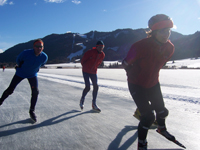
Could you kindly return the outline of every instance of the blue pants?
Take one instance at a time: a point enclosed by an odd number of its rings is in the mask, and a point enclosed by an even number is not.
[[[98,87],[97,80],[98,80],[97,78],[97,74],[91,74],[83,72],[83,75],[85,83],[85,87],[82,93],[82,97],[81,98],[84,103],[84,101],[85,97],[90,90],[90,83],[89,79],[91,79],[93,86],[93,98],[92,100],[93,104],[96,104],[96,99],[98,91]]]
[[[34,112],[35,108],[35,107],[37,100],[39,92],[38,89],[38,82],[37,77],[32,77],[34,78],[27,78],[31,88],[32,94],[31,101],[30,110],[33,110]],[[2,95],[1,99],[2,103],[7,97],[13,93],[16,87],[24,78],[20,77],[16,75],[15,74],[9,86],[4,92]]]

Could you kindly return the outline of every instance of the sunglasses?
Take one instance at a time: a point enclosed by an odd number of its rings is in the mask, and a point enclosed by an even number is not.
[[[35,45],[36,48],[43,48],[45,46],[41,46]]]

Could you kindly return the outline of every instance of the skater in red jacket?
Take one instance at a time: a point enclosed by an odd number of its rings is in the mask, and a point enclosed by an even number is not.
[[[3,73],[5,69],[5,66],[1,67],[3,68]]]
[[[85,83],[85,87],[82,93],[82,96],[80,102],[80,108],[83,109],[84,105],[85,96],[86,96],[90,89],[90,83],[89,79],[91,79],[93,86],[93,91],[92,96],[93,94],[92,104],[92,108],[97,111],[99,112],[101,111],[99,107],[96,104],[96,99],[98,91],[97,76],[97,69],[98,67],[102,62],[105,56],[104,51],[103,53],[104,45],[103,41],[99,41],[96,43],[96,47],[94,47],[90,50],[87,51],[83,56],[81,60],[82,67],[82,71]]]
[[[167,131],[165,123],[165,119],[168,115],[168,111],[164,103],[163,98],[160,87],[159,80],[159,71],[165,64],[170,59],[174,52],[174,45],[170,42],[169,38],[173,24],[172,20],[167,16],[163,14],[159,14],[150,18],[148,25],[150,30],[147,34],[147,38],[141,40],[133,44],[128,53],[126,57],[123,61],[123,65],[127,73],[128,81],[128,85],[130,93],[136,104],[141,114],[141,119],[138,126],[138,150],[147,150],[147,143],[146,139],[148,131],[155,119],[154,110],[156,114],[156,118],[158,125],[158,132],[172,140],[175,138]]]

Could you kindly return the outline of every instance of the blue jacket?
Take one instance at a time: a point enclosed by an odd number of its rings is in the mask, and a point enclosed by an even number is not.
[[[41,54],[37,56],[35,55],[34,50],[35,49],[27,49],[29,50],[25,50],[19,54],[16,61],[19,67],[16,69],[16,73],[15,74],[20,77],[25,78],[31,78],[37,76],[37,72],[39,71],[40,67],[44,65],[47,61],[48,60],[48,56],[43,52],[41,52]]]

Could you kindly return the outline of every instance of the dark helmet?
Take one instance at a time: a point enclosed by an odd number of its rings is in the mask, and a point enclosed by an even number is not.
[[[96,46],[103,45],[104,45],[104,42],[102,41],[97,41]]]

